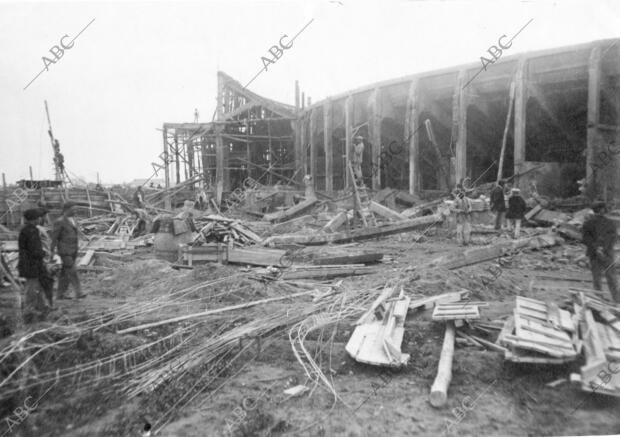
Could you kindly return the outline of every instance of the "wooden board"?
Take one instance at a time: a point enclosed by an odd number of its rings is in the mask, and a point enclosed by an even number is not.
[[[359,264],[374,263],[380,261],[383,257],[382,253],[365,252],[367,253],[354,253],[328,254],[315,257],[312,262],[316,265],[347,264]]]
[[[436,304],[432,316],[432,320],[471,320],[480,319],[479,306],[470,304],[464,302],[459,304]]]
[[[264,215],[264,219],[272,222],[279,222],[288,220],[304,213],[313,207],[319,200],[315,198],[311,198],[305,200],[286,210],[268,214]]]
[[[400,353],[400,348],[404,332],[404,322],[409,305],[410,299],[401,295],[401,299],[389,302],[390,309],[386,311],[383,320],[375,320],[358,325],[353,332],[345,348],[351,357],[359,362],[373,365],[397,367],[406,364],[409,359],[409,354]],[[380,298],[388,295],[388,288],[381,294]]]
[[[90,249],[88,250],[87,250],[84,256],[79,259],[78,263],[78,267],[82,267],[87,266],[90,264],[95,253],[95,249]]]
[[[412,301],[411,301],[409,309],[414,309],[422,307],[427,309],[432,308],[435,304],[440,303],[450,303],[459,302],[461,299],[466,297],[469,292],[466,290],[461,290],[463,291],[445,293],[440,295],[432,296]]]

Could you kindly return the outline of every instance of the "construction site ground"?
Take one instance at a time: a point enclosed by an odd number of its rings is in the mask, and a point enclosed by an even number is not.
[[[412,357],[403,368],[389,369],[356,363],[343,349],[352,333],[354,318],[344,320],[318,334],[308,336],[306,348],[323,348],[320,365],[337,392],[337,398],[323,384],[308,380],[292,349],[287,328],[263,341],[242,340],[238,348],[246,351],[243,362],[230,367],[181,410],[173,405],[187,389],[173,386],[128,400],[108,383],[88,388],[62,380],[40,399],[37,409],[11,433],[17,436],[139,436],[147,421],[164,436],[416,436],[462,435],[467,436],[514,436],[620,434],[620,399],[581,391],[578,385],[565,382],[551,388],[545,384],[579,371],[579,362],[560,366],[505,363],[503,354],[460,343],[456,346],[447,406],[436,410],[427,399],[436,372],[443,339],[444,324],[431,321],[431,310],[408,311],[402,349]],[[89,360],[123,349],[132,344],[172,332],[174,324],[122,335],[115,330],[190,313],[293,293],[276,282],[261,282],[244,276],[250,273],[240,266],[209,264],[190,270],[175,270],[146,250],[109,272],[81,274],[88,298],[61,302],[47,320],[62,323],[74,322],[127,305],[136,307],[158,296],[208,279],[232,277],[215,286],[188,296],[188,304],[168,307],[80,337],[73,347],[43,355],[36,365],[39,372]],[[342,286],[353,295],[357,290],[382,287],[398,274],[409,276],[402,286],[413,298],[467,289],[472,300],[489,302],[482,310],[482,320],[503,320],[511,313],[516,294],[561,304],[569,295],[567,289],[576,282],[539,278],[541,272],[559,277],[568,272],[589,276],[589,271],[573,262],[584,249],[576,244],[519,253],[503,264],[496,260],[451,271],[417,266],[458,249],[449,229],[431,229],[420,241],[416,233],[406,233],[346,246],[381,252],[385,255],[376,274],[343,278]],[[237,317],[240,323],[279,311],[306,305],[312,298],[302,296],[193,321],[207,336],[222,319]],[[510,237],[474,233],[473,245],[482,245]],[[282,391],[304,383],[311,390],[299,396],[289,397]],[[502,269],[498,278],[491,278],[486,268],[493,263]],[[13,404],[2,406],[2,417],[7,417],[21,401],[17,399]],[[494,342],[498,332],[475,333]],[[9,299],[10,289],[1,289],[2,300]],[[304,253],[323,249],[316,247],[304,249]],[[577,283],[582,287],[590,288],[589,283]]]

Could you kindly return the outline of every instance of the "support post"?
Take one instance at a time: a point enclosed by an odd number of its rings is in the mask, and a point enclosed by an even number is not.
[[[175,163],[175,167],[176,173],[175,177],[176,181],[176,185],[180,183],[180,156],[179,151],[178,136],[176,132],[175,131],[174,140],[174,145]]]
[[[204,140],[201,140],[201,152],[202,170],[202,174],[203,186],[206,187],[208,186],[207,170],[208,166],[207,153],[206,145],[204,144]]]
[[[333,192],[333,148],[332,125],[332,103],[331,99],[326,99],[323,105],[323,125],[324,139],[325,161],[325,190],[329,193]]]
[[[7,188],[5,173],[2,173],[2,180],[3,190],[6,190]]]
[[[170,185],[169,160],[168,133],[166,128],[164,128],[163,133],[163,143],[164,151],[163,149],[164,161],[164,171],[165,183],[164,206],[165,209],[170,210],[171,208],[171,201],[168,192]]]
[[[310,153],[310,175],[312,176],[313,186],[316,190],[316,167],[317,155],[315,137],[316,123],[316,119],[317,115],[316,110],[310,108],[310,120],[309,131]]]
[[[588,86],[587,109],[586,170],[586,194],[591,200],[598,194],[606,191],[602,185],[604,175],[594,171],[593,165],[596,159],[597,146],[596,146],[599,136],[598,126],[600,119],[600,94],[601,72],[601,50],[600,46],[595,46],[590,53],[588,68]]]
[[[381,171],[379,159],[381,151],[381,125],[382,119],[381,96],[381,88],[375,88],[370,97],[369,102],[369,139],[371,143],[371,168],[377,168],[377,171],[372,171],[372,188],[376,190],[380,189]]]
[[[526,145],[526,107],[528,96],[527,75],[525,70],[527,66],[525,58],[521,58],[518,63],[515,82],[514,123],[514,175],[520,174],[526,159],[525,153]],[[518,186],[519,184],[518,175],[513,182]]]
[[[301,136],[302,123],[300,113],[300,94],[299,81],[295,80],[295,116],[296,118],[293,122],[293,128],[295,133],[294,142],[295,167],[296,173],[295,180],[301,183],[305,172],[301,170],[303,167],[303,161],[302,157],[303,151],[302,134]]]
[[[353,97],[350,95],[348,95],[345,101],[345,105],[344,109],[345,113],[345,166],[344,170],[345,174],[345,188],[349,188],[351,185],[351,176],[348,167],[350,163],[351,155],[350,157],[352,145],[353,115],[352,111],[353,109]]]
[[[456,152],[455,173],[455,178],[458,183],[467,176],[467,111],[468,101],[466,87],[464,90],[464,86],[466,77],[466,70],[461,70],[458,74],[457,82],[455,92],[455,96],[458,100],[457,112],[454,116],[456,120],[457,128]]]
[[[507,137],[512,115],[515,91],[515,82],[511,81],[510,90],[509,104],[505,127],[504,129],[500,154],[498,168],[497,182],[501,181],[503,174],[503,170]]]
[[[304,170],[299,172],[301,179],[308,173],[308,170],[306,161],[307,155],[306,151],[307,145],[306,147],[307,141],[307,131],[306,127],[305,116],[301,116],[299,120],[300,128],[300,167]]]
[[[409,165],[409,194],[415,194],[419,188],[418,159],[418,143],[417,122],[418,118],[417,101],[418,80],[414,79],[411,83],[409,88],[407,104],[407,113],[405,123],[405,131],[404,133],[405,143],[408,147]]]

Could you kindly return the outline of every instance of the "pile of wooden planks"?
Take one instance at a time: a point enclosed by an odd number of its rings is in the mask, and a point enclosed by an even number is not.
[[[401,352],[401,345],[404,333],[404,324],[409,305],[410,298],[405,296],[402,288],[398,295],[393,297],[396,288],[386,287],[364,315],[357,321],[357,325],[345,348],[351,357],[359,362],[382,366],[398,367],[407,363],[410,355]]]
[[[579,375],[571,375],[571,380],[580,380],[582,390],[620,397],[620,331],[619,326],[620,308],[603,302],[582,292],[574,299],[578,302],[574,303],[575,312],[579,317],[579,331],[583,341],[583,349],[585,360],[585,365],[581,367]]]
[[[463,325],[464,320],[476,320],[480,319],[479,304],[463,302],[461,303],[458,302],[454,303],[436,303],[434,309],[432,316],[432,319],[436,321],[446,321],[450,320],[455,322],[455,327],[459,327]]]
[[[196,220],[201,222],[199,234],[195,241],[201,241],[206,243],[215,242],[225,242],[234,241],[242,245],[248,245],[260,243],[262,239],[245,225],[236,220],[231,219],[218,215],[208,215]]]
[[[542,363],[557,364],[574,360],[577,356],[579,351],[579,341],[573,319],[569,312],[558,308],[556,305],[533,299],[517,296],[512,318],[508,319],[502,330],[497,342],[508,349],[505,354],[505,359],[516,362]]]

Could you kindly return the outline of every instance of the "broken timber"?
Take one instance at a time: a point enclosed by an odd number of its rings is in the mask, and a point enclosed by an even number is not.
[[[409,359],[409,354],[402,353],[400,349],[404,332],[404,323],[410,300],[402,290],[396,299],[387,299],[394,293],[394,288],[386,288],[375,301],[370,308],[360,319],[345,348],[351,357],[359,362],[382,366],[400,366],[406,364]]]
[[[546,234],[517,240],[498,243],[484,247],[467,249],[441,262],[442,266],[449,269],[455,269],[491,260],[505,255],[514,250],[521,249],[550,247],[559,244],[562,240],[561,238]]]
[[[304,213],[314,206],[318,201],[316,198],[309,198],[297,204],[292,207],[285,210],[273,213],[267,214],[264,217],[265,220],[272,222],[282,222],[293,218]]]
[[[273,236],[264,240],[263,245],[274,246],[292,244],[317,245],[329,243],[341,243],[353,241],[357,241],[410,231],[422,227],[431,226],[442,222],[444,217],[440,214],[434,214],[413,219],[405,220],[396,223],[357,229],[353,230],[349,233],[342,232],[338,232],[330,234],[321,233],[310,235],[302,235],[294,234]]]
[[[430,402],[433,407],[441,407],[445,405],[447,401],[447,392],[452,376],[452,365],[454,352],[455,334],[455,327],[453,321],[448,321],[446,324],[445,334],[438,367],[438,372],[431,388],[430,397]]]

